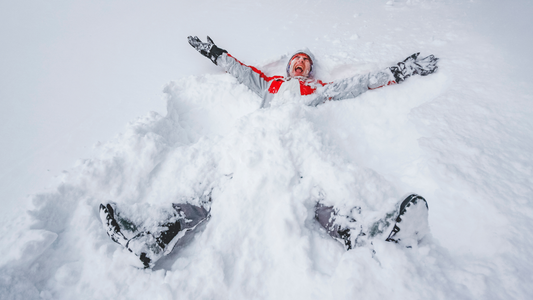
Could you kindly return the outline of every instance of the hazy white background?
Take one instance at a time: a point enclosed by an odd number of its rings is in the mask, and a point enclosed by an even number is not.
[[[11,204],[18,203],[28,194],[41,190],[64,169],[70,167],[76,159],[89,156],[91,147],[99,141],[108,140],[123,129],[127,122],[151,110],[163,113],[165,104],[161,97],[162,86],[171,79],[202,72],[202,63],[198,70],[183,62],[191,60],[179,56],[187,45],[183,27],[195,28],[193,24],[180,23],[180,1],[156,1],[152,2],[128,1],[1,1],[0,6],[0,110],[2,114],[0,130],[0,187],[2,202]]]

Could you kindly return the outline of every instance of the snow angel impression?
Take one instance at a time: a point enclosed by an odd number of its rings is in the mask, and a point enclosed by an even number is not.
[[[257,68],[243,64],[223,49],[217,47],[209,37],[203,43],[197,36],[188,38],[191,46],[246,86],[262,99],[261,108],[266,108],[283,103],[288,98],[300,97],[305,104],[315,106],[330,100],[341,100],[355,97],[369,90],[400,83],[415,75],[425,76],[436,72],[438,59],[431,55],[419,59],[419,53],[415,53],[395,65],[385,69],[328,83],[315,79],[313,66],[316,61],[312,53],[306,49],[297,51],[289,59],[286,66],[286,75],[267,76]],[[211,213],[208,207],[211,202],[211,193],[205,192],[210,196],[198,205],[188,204],[173,204],[155,225],[146,226],[134,223],[121,215],[121,207],[114,203],[100,204],[100,217],[104,228],[111,239],[124,247],[140,259],[145,268],[152,268],[160,258],[170,253],[178,241],[188,232],[194,232],[197,227],[209,219]],[[342,243],[346,250],[372,244],[372,240],[379,239],[400,244],[409,247],[416,245],[429,233],[428,220],[428,205],[424,198],[416,194],[412,194],[397,203],[397,207],[386,213],[379,219],[363,226],[352,215],[342,215],[337,207],[326,205],[319,201],[315,206],[315,219],[331,237]],[[352,208],[359,217],[368,214],[359,207]]]

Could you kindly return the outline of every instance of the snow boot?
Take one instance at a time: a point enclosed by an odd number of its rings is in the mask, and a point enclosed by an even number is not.
[[[386,241],[398,243],[407,247],[407,248],[411,248],[419,243],[429,231],[428,220],[428,206],[426,200],[422,197],[415,194],[411,194],[401,203],[398,215],[394,226]]]
[[[110,238],[115,242],[125,247],[128,241],[122,233],[114,215],[114,211],[113,207],[109,204],[106,205],[100,204],[100,218],[107,233]]]

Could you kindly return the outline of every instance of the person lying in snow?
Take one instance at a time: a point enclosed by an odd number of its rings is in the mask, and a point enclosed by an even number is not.
[[[269,77],[255,67],[245,65],[231,55],[227,51],[216,46],[211,38],[207,37],[207,43],[202,42],[198,37],[189,36],[188,39],[191,46],[237,79],[241,83],[245,85],[262,98],[261,108],[269,107],[275,96],[287,93],[294,95],[307,96],[306,103],[311,106],[315,106],[329,100],[338,100],[354,98],[367,91],[388,85],[400,83],[414,74],[424,76],[434,73],[438,68],[437,63],[439,59],[432,55],[419,59],[419,53],[415,53],[396,65],[382,70],[329,83],[314,79],[314,70],[313,66],[316,60],[311,52],[307,49],[295,52],[290,58],[286,68],[286,76],[275,76]]]
[[[437,70],[437,59],[432,55],[422,59],[418,58],[419,53],[415,53],[396,65],[383,70],[330,83],[325,83],[313,78],[314,73],[313,66],[315,59],[309,50],[298,51],[289,59],[286,69],[287,75],[268,77],[255,67],[244,65],[225,51],[217,47],[210,38],[204,43],[197,37],[188,37],[189,43],[203,55],[235,77],[263,99],[261,108],[270,107],[272,101],[277,94],[289,93],[293,95],[310,96],[308,105],[317,105],[329,100],[337,100],[353,98],[368,90],[402,82],[409,77],[416,74],[424,76],[433,73]],[[350,216],[340,215],[338,209],[318,202],[315,208],[315,218],[330,236],[340,241],[347,250],[370,243],[375,239],[383,238],[387,241],[398,243],[406,247],[413,247],[429,232],[428,221],[428,208],[426,200],[418,195],[412,194],[402,201],[396,210],[388,213],[379,220],[370,226],[361,226],[354,217],[361,214],[360,208],[354,207]],[[171,252],[179,239],[188,231],[192,231],[201,223],[209,218],[209,212],[203,207],[186,204],[173,204],[173,213],[166,219],[161,221],[157,226],[149,228],[138,228],[127,220],[120,217],[114,204],[100,204],[100,217],[106,231],[112,240],[121,245],[137,256],[146,268],[152,268],[159,259]],[[124,235],[119,223],[124,226],[135,227],[135,235],[129,239]],[[386,232],[390,232],[385,238]]]

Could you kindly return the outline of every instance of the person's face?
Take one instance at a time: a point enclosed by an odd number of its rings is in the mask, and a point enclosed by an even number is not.
[[[290,70],[289,74],[291,77],[300,76],[306,77],[308,76],[310,71],[311,71],[311,60],[309,56],[303,53],[299,53],[299,54],[294,55],[290,63]]]

